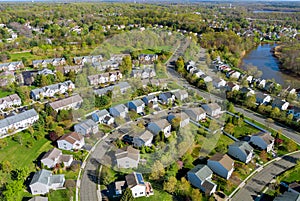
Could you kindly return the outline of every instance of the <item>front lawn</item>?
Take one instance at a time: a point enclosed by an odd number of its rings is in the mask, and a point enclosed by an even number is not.
[[[287,183],[291,183],[297,181],[297,182],[300,181],[300,166],[299,164],[297,165],[293,168],[285,172],[279,176],[279,180]]]
[[[154,195],[153,195],[149,197],[144,197],[134,199],[137,201],[172,201],[173,199],[172,195],[171,195],[168,193],[164,191],[160,190],[154,190]]]
[[[73,199],[69,199],[73,196],[73,191],[69,189],[62,189],[64,190],[59,190],[53,191],[48,194],[48,197],[49,201],[69,201]]]

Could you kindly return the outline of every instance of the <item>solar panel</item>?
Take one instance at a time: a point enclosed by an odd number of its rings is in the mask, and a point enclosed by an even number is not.
[[[137,173],[136,176],[139,184],[145,184],[143,180],[143,178],[141,174]]]

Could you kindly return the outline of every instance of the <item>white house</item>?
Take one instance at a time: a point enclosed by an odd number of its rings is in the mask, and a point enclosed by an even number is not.
[[[34,109],[31,109],[24,112],[11,116],[5,118],[1,120],[0,121],[0,136],[3,137],[3,136],[19,129],[25,129],[27,128],[39,119],[39,115],[38,114]]]
[[[226,81],[217,77],[216,77],[214,78],[213,79],[213,85],[216,89],[217,88],[225,87],[226,83]]]
[[[254,145],[258,147],[263,150],[267,150],[265,151],[269,152],[273,150],[274,143],[274,139],[271,135],[270,133],[264,132],[259,132],[259,133],[252,135],[250,139],[250,142]]]
[[[65,180],[65,179],[64,175],[53,175],[51,171],[46,170],[42,169],[34,174],[34,175],[29,186],[33,195],[45,194],[49,192],[51,190],[56,190],[62,188],[64,184]]]
[[[239,85],[232,82],[228,82],[226,86],[227,90],[230,91],[238,91],[240,89]]]
[[[169,123],[172,123],[172,120],[176,118],[180,120],[180,128],[182,128],[189,124],[190,119],[188,115],[186,113],[182,112],[182,113],[169,114],[167,117],[167,121],[168,119]]]
[[[149,182],[145,182],[141,173],[134,172],[130,174],[125,176],[126,183],[128,188],[130,188],[130,189],[134,198],[140,197],[153,195],[154,194],[153,189],[150,183]]]
[[[256,103],[260,105],[260,104],[264,104],[269,103],[272,99],[270,95],[261,93],[262,92],[257,92],[255,95],[256,99]]]
[[[203,109],[199,107],[194,107],[196,108],[188,108],[183,111],[193,120],[197,122],[202,120],[205,119],[206,119],[206,113]]]
[[[147,130],[140,133],[137,133],[133,138],[133,145],[136,147],[148,146],[152,146],[153,134],[149,131]]]
[[[234,169],[234,160],[230,158],[227,154],[216,153],[216,154],[209,159],[208,160],[207,164],[208,166],[213,172],[226,179],[229,179]]]
[[[209,104],[205,104],[201,106],[207,114],[214,117],[220,115],[221,113],[221,107],[216,103],[211,103]]]
[[[137,113],[139,114],[144,112],[145,104],[141,99],[136,99],[138,100],[133,100],[128,102],[128,108],[129,110],[133,110]]]
[[[228,155],[232,156],[232,157],[241,161],[245,163],[249,163],[253,157],[253,148],[248,144],[250,143],[242,141],[238,141],[230,145],[229,146],[228,151]]]
[[[128,146],[122,149],[118,149],[115,154],[117,166],[119,168],[137,168],[140,159],[140,155],[139,150],[135,149],[132,147],[130,146]]]
[[[216,190],[217,186],[216,184],[212,182],[211,178],[212,178],[213,171],[206,165],[199,164],[189,171],[187,174],[188,181],[195,187],[199,188],[202,191],[207,195],[209,195],[213,194]]]
[[[175,96],[170,92],[166,92],[159,94],[159,98],[158,96],[159,101],[163,104],[167,104],[172,103],[175,101]]]
[[[68,110],[72,109],[76,110],[79,109],[83,101],[83,100],[79,94],[75,94],[77,95],[72,96],[59,100],[49,103],[50,107],[57,112],[60,110]]]
[[[95,134],[99,132],[99,130],[98,126],[93,120],[89,119],[86,120],[75,125],[74,128],[75,132],[79,133],[83,135],[91,134]]]
[[[74,132],[72,132],[67,134],[66,134],[61,137],[57,140],[58,147],[59,149],[68,150],[78,150],[82,148],[85,144],[84,137],[78,133]]]
[[[2,98],[0,98],[0,110],[7,109],[5,108],[10,108],[14,106],[20,106],[22,104],[21,99],[17,94],[13,94]]]
[[[157,120],[149,123],[147,127],[149,131],[150,130],[154,135],[155,136],[157,135],[161,132],[163,132],[165,136],[165,137],[169,137],[171,134],[171,124],[169,124],[169,122],[165,119],[160,119],[162,120]]]
[[[289,106],[289,102],[287,102],[284,100],[278,99],[280,98],[275,98],[272,102],[272,107],[274,108],[276,107],[280,109],[281,110],[287,110],[288,106]]]
[[[118,104],[120,105],[117,105],[113,107],[109,108],[109,110],[110,114],[114,117],[118,117],[125,118],[128,112],[128,108],[123,104]]]
[[[58,164],[64,163],[64,167],[70,167],[70,166],[73,161],[73,155],[70,155],[62,154],[62,151],[56,148],[53,148],[46,153],[41,160],[41,163],[45,166],[49,168],[53,168],[54,167]]]
[[[100,111],[96,111],[96,112],[92,114],[92,119],[97,123],[101,123],[109,125],[114,123],[114,119],[109,113],[106,109],[104,109]]]
[[[150,95],[143,97],[142,100],[145,104],[146,106],[154,108],[158,107],[158,100],[157,96],[153,95]]]
[[[188,98],[188,94],[186,90],[178,90],[174,92],[173,93],[177,100],[183,101],[184,100]]]

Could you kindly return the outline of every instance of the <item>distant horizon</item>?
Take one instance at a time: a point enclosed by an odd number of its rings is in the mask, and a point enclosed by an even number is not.
[[[213,2],[220,3],[224,2],[229,3],[233,3],[246,2],[250,3],[255,2],[263,2],[267,3],[276,2],[287,2],[285,3],[292,2],[300,2],[300,0],[266,0],[268,1],[262,0],[161,0],[163,1],[159,0],[0,0],[0,2],[16,2],[14,3],[23,2],[50,2],[55,3],[55,2],[59,3],[78,2],[121,2],[142,3],[162,3],[166,2],[181,3],[188,3],[207,2]]]

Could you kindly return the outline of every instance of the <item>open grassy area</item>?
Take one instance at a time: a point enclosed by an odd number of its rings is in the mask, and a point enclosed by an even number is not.
[[[11,92],[0,90],[0,98],[6,97],[7,96],[13,94],[13,92]]]
[[[19,61],[23,59],[21,58],[25,58],[29,61],[42,59],[42,57],[40,56],[34,55],[30,52],[21,52],[19,53],[14,53],[10,54],[11,58],[11,61]]]
[[[70,197],[72,196],[73,192],[67,189],[62,189],[64,190],[59,190],[53,191],[48,194],[48,197],[49,201],[70,201]]]
[[[281,175],[280,175],[278,179],[281,181],[288,183],[291,183],[296,181],[300,181],[300,165],[296,165],[295,167],[285,172]]]
[[[238,138],[242,136],[245,136],[254,134],[258,132],[259,132],[259,130],[252,126],[246,123],[245,123],[241,126],[236,126],[234,130],[234,137]]]
[[[22,136],[23,145],[22,145],[15,141],[10,137],[6,138],[7,142],[7,146],[2,149],[0,153],[0,161],[9,160],[13,167],[14,168],[28,167],[30,170],[34,170],[34,163],[33,163],[38,157],[41,153],[47,151],[52,148],[51,142],[45,138],[35,141],[37,140],[29,139],[31,138],[30,134],[24,133]],[[26,147],[26,142],[28,141],[32,141],[33,143],[31,147]]]
[[[171,201],[173,200],[172,195],[171,195],[166,192],[159,190],[154,190],[154,195],[153,195],[149,197],[144,197],[134,199],[137,201]]]

